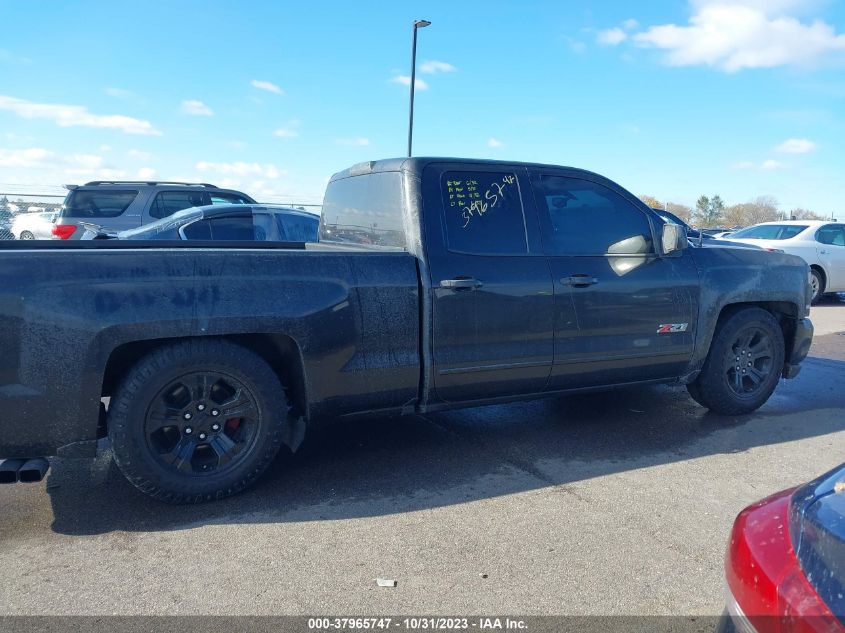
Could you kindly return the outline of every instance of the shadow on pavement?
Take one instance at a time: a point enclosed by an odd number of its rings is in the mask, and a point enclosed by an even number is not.
[[[740,452],[755,447],[833,433],[845,429],[845,417],[819,410],[845,409],[845,391],[841,390],[845,361],[809,357],[798,379],[781,382],[773,398],[755,414],[730,419],[706,413],[679,387],[649,387],[410,417],[329,423],[313,429],[297,455],[281,454],[256,487],[234,498],[197,506],[171,506],[150,500],[124,480],[107,453],[96,460],[55,460],[46,486],[53,513],[53,531],[74,535],[97,534],[113,531],[179,530],[202,524],[296,522],[354,518],[427,509],[552,486],[563,487],[583,479],[720,453]],[[15,521],[13,513],[0,521],[0,532],[24,527],[2,524]]]

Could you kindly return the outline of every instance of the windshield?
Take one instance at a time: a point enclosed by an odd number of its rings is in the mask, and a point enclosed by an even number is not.
[[[61,217],[79,217],[83,218],[100,217],[115,217],[121,215],[138,196],[138,190],[73,190],[67,197],[61,211]]]
[[[768,224],[754,226],[732,233],[731,238],[755,239],[778,240],[782,240],[789,239],[796,236],[809,227],[807,225],[779,224]]]

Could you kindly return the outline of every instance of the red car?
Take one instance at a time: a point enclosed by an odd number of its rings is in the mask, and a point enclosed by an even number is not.
[[[718,628],[723,632],[738,631],[742,633],[845,633],[845,463],[838,468],[801,487],[776,494],[752,505],[741,512],[735,521],[726,556],[725,568],[728,591],[728,606]]]

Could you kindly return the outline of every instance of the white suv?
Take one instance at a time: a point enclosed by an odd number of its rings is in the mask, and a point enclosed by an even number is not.
[[[794,220],[758,224],[739,231],[723,239],[750,244],[754,244],[768,250],[779,251],[798,256],[804,259],[810,267],[814,304],[825,293],[845,292],[845,224],[834,221],[815,221]]]

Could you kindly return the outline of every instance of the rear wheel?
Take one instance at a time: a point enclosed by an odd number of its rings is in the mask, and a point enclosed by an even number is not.
[[[746,308],[734,313],[720,322],[707,357],[699,377],[688,386],[689,393],[697,402],[715,412],[727,415],[738,415],[754,411],[767,401],[776,387],[783,367],[785,351],[783,335],[779,324],[769,312],[759,308]]]
[[[282,386],[271,368],[259,357],[248,350],[227,342],[196,340],[164,347],[143,358],[125,377],[110,404],[108,420],[109,434],[116,463],[130,482],[148,495],[172,503],[192,503],[221,498],[237,493],[255,481],[272,461],[280,447],[287,422],[287,404]]]
[[[35,237],[33,233],[29,231],[21,231],[19,239],[24,240],[33,240],[36,238]]]
[[[824,293],[825,286],[824,279],[820,271],[814,268],[811,268],[810,273],[810,280],[812,292],[811,304],[815,305],[820,300]]]

